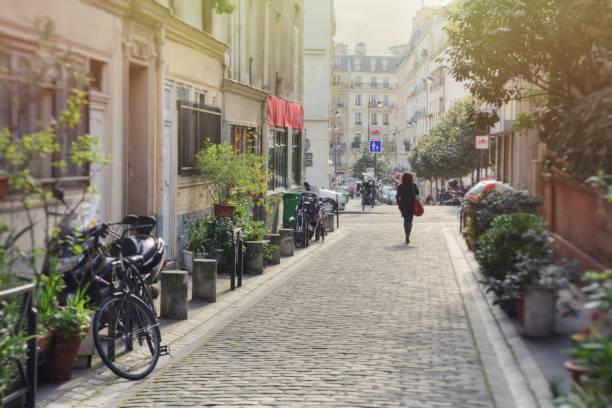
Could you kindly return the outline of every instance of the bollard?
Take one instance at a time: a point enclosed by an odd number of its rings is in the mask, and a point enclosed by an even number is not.
[[[294,239],[293,241],[294,230],[288,228],[279,230],[280,236],[280,256],[294,256]]]
[[[325,228],[326,232],[334,232],[335,230],[335,221],[334,219],[335,217],[333,213],[331,213],[325,215]]]
[[[277,247],[272,256],[272,258],[270,261],[271,264],[280,264],[280,242],[281,244],[280,234],[264,234],[264,239],[268,240],[272,246],[276,246]]]
[[[188,287],[188,272],[177,270],[167,270],[161,272],[161,317],[178,320],[183,320],[187,319]]]
[[[193,263],[192,286],[192,299],[204,300],[205,301],[216,302],[217,265],[217,261],[210,259],[194,259]]]
[[[262,274],[264,267],[264,241],[244,241],[246,249],[245,272],[249,274]]]

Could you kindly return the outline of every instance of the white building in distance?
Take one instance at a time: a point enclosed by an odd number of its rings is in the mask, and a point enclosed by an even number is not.
[[[335,33],[335,21],[333,0],[310,0],[305,3],[304,18],[304,81],[306,85],[304,91],[304,124],[306,131],[306,141],[304,157],[306,171],[305,180],[316,186],[329,187],[330,179],[328,160],[329,156],[329,117],[333,46],[332,40]]]

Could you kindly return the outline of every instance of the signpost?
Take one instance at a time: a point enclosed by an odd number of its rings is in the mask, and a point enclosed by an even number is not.
[[[382,141],[380,140],[370,140],[369,143],[369,148],[371,153],[380,153],[382,149]]]
[[[369,138],[371,140],[377,140],[382,138],[382,132],[380,127],[372,127],[371,129],[370,127]]]
[[[475,146],[477,150],[485,150],[489,149],[489,138],[488,134],[483,136],[476,136],[475,139]]]

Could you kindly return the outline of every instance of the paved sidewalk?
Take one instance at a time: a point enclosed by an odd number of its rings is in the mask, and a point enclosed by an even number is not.
[[[494,404],[458,284],[446,249],[443,228],[453,216],[448,213],[431,211],[416,222],[411,247],[403,245],[402,226],[396,208],[380,206],[368,214],[344,214],[341,224],[344,230],[343,239],[326,245],[315,255],[310,257],[291,278],[207,341],[165,369],[158,372],[122,402],[120,406],[327,406],[488,407]]]

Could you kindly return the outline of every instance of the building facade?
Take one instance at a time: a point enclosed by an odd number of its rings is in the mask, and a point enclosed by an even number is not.
[[[354,52],[349,53],[346,44],[336,44],[332,85],[332,101],[330,113],[330,157],[334,173],[340,183],[348,173],[362,143],[367,142],[370,138],[382,140],[382,151],[391,158],[395,168],[405,155],[398,142],[398,124],[396,118],[397,78],[396,69],[399,58],[395,55],[378,55],[378,53],[368,53],[365,44],[361,43],[356,45]]]
[[[301,183],[303,178],[303,35],[304,17],[303,2],[237,0],[231,14],[217,14],[207,2],[187,0],[58,0],[51,3],[39,0],[17,3],[7,0],[0,0],[0,73],[5,80],[18,79],[20,61],[35,52],[37,37],[32,22],[43,16],[56,24],[59,47],[69,48],[92,79],[86,93],[88,102],[82,131],[100,136],[103,152],[112,155],[112,163],[88,174],[74,174],[75,180],[88,185],[96,182],[100,195],[96,205],[97,220],[120,220],[126,213],[149,214],[157,216],[157,234],[165,239],[169,261],[180,258],[184,221],[187,216],[206,214],[211,204],[205,181],[196,175],[194,155],[207,140],[231,143],[237,152],[251,151],[268,156],[276,177],[270,187],[271,191],[283,191]],[[32,109],[29,127],[18,126],[19,118],[1,114],[0,125],[22,131],[33,131],[36,123],[50,123],[55,104],[46,109]],[[25,217],[17,202],[10,197],[0,203],[0,220],[16,226]],[[270,100],[276,106],[290,107],[293,114],[279,122],[270,120]],[[0,86],[0,107],[7,105],[9,98]],[[52,174],[41,173],[41,177],[51,180]],[[66,101],[58,93],[56,101]]]
[[[308,140],[305,153],[306,179],[313,185],[324,187],[330,187],[330,178],[328,162],[329,158],[329,119],[333,53],[332,55],[333,45],[332,39],[335,34],[334,8],[333,1],[325,0],[310,0],[305,4],[304,59],[304,82],[309,85],[304,89],[305,126]]]

